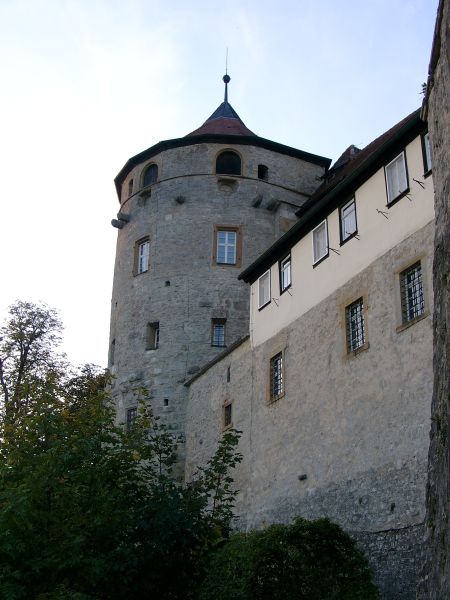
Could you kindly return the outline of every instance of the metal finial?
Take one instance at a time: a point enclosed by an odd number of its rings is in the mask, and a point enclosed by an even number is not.
[[[230,81],[230,77],[227,73],[223,76],[223,80],[225,84],[225,90],[224,101],[227,102],[228,102],[228,84]]]

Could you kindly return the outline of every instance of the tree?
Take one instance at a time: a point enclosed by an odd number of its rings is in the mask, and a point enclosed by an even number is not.
[[[65,365],[64,356],[56,354],[56,347],[61,339],[62,324],[55,310],[43,305],[39,305],[28,302],[18,301],[9,308],[9,319],[0,329],[0,395],[6,420],[13,424],[21,413],[29,409],[34,397],[39,395],[48,378],[60,372]]]
[[[4,404],[13,407],[0,418],[0,597],[13,600],[29,599],[50,600],[62,599],[95,600],[156,597],[169,600],[193,598],[197,583],[203,575],[207,553],[228,532],[233,498],[228,471],[240,458],[234,451],[238,437],[236,432],[227,432],[210,463],[191,485],[183,487],[170,476],[177,455],[177,441],[152,413],[147,392],[139,389],[139,414],[129,429],[116,424],[114,408],[107,394],[109,376],[88,365],[77,371],[62,368],[54,352],[60,325],[53,312],[41,307],[20,302],[20,309],[10,311],[13,318],[2,330],[2,359]],[[38,356],[39,347],[44,353],[44,357]],[[36,325],[36,312],[41,326]]]

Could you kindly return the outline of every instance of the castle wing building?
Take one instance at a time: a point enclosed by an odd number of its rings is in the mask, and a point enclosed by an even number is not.
[[[432,273],[434,222],[432,168],[428,131],[417,110],[361,150],[351,145],[326,173],[320,186],[296,212],[299,221],[239,273],[239,280],[249,283],[250,321],[249,333],[187,380],[189,398],[186,419],[186,478],[211,455],[224,429],[233,426],[242,432],[239,449],[244,458],[234,474],[238,493],[236,512],[242,528],[260,527],[265,523],[287,521],[298,515],[309,518],[329,517],[354,535],[368,554],[384,599],[413,598],[421,564],[432,380]]]

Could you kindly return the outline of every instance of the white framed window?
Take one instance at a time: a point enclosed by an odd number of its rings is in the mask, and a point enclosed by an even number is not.
[[[234,230],[223,230],[219,229],[217,232],[217,247],[216,262],[219,264],[236,264],[237,244],[237,232]]]
[[[356,210],[356,205],[355,200],[353,197],[351,200],[341,207],[339,211],[340,221],[340,227],[341,243],[345,241],[354,235],[357,231]]]
[[[354,352],[365,345],[365,332],[364,309],[363,299],[362,297],[357,300],[345,308],[346,329],[347,351],[349,353]]]
[[[274,401],[280,398],[284,393],[284,384],[283,361],[283,354],[281,351],[270,359],[270,400]]]
[[[259,278],[258,283],[258,307],[261,309],[270,302],[271,298],[271,285],[270,270],[268,270]]]
[[[137,241],[135,245],[134,260],[134,274],[136,275],[144,273],[149,270],[150,244],[149,238],[147,237]]]
[[[212,319],[211,334],[211,345],[217,347],[225,347],[225,329],[226,319]]]
[[[328,244],[328,240],[327,221],[326,219],[316,227],[312,232],[313,256],[313,265],[328,255],[329,249]]]
[[[418,261],[400,273],[400,288],[401,300],[402,322],[406,324],[425,313],[424,293],[423,286],[421,262]]]
[[[279,265],[280,275],[280,294],[291,286],[291,256],[290,254],[280,261]]]
[[[422,146],[423,154],[424,170],[424,174],[428,174],[432,169],[432,163],[431,148],[430,141],[429,132],[428,132],[422,136]]]
[[[408,190],[408,181],[406,165],[405,153],[403,150],[399,155],[390,162],[385,168],[388,204],[392,203],[396,199],[401,195]]]

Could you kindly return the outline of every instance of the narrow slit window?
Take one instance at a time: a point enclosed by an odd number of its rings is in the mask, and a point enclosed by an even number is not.
[[[421,264],[420,261],[411,266],[400,274],[401,308],[402,306],[402,322],[407,323],[422,315],[425,311]]]
[[[223,405],[223,425],[224,429],[232,426],[232,404],[233,403],[229,402]]]
[[[159,322],[152,322],[147,324],[146,333],[146,350],[154,350],[159,348],[160,333]]]
[[[131,196],[133,192],[133,179],[130,179],[128,183],[128,195]]]
[[[258,167],[258,179],[262,179],[260,180],[267,181],[268,179],[268,174],[269,170],[267,166],[262,164],[259,164]]]

